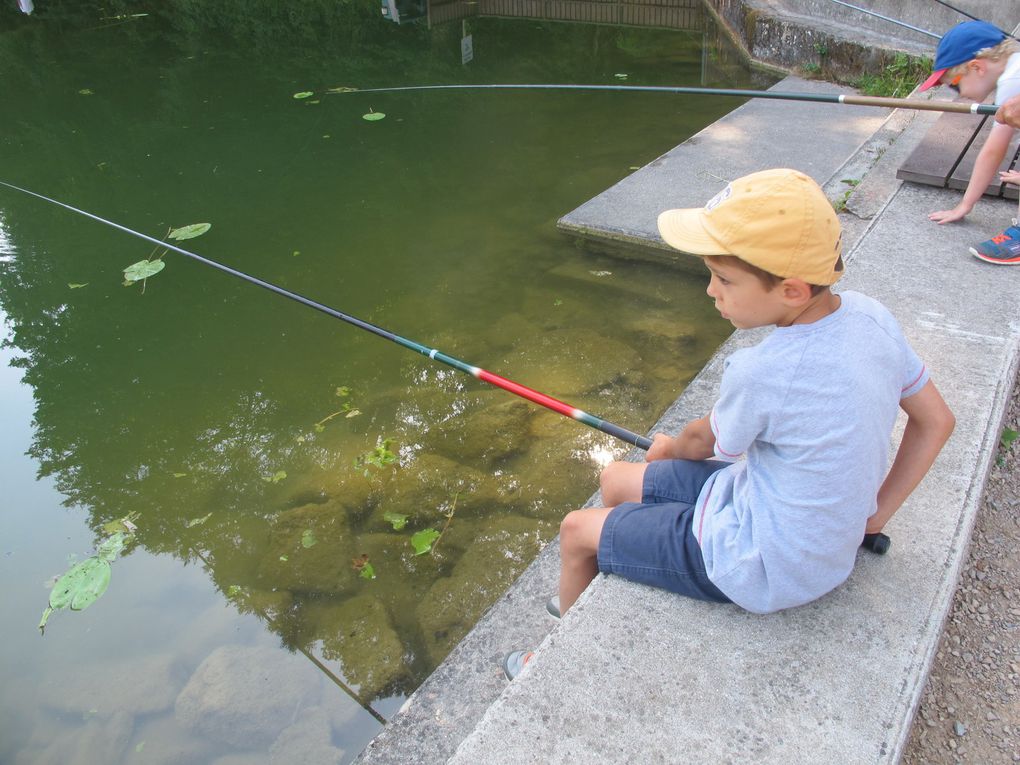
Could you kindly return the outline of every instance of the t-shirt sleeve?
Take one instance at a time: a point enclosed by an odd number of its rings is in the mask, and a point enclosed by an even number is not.
[[[762,435],[767,426],[767,418],[761,402],[762,383],[753,379],[754,371],[741,359],[741,352],[737,351],[726,361],[720,387],[720,394],[710,414],[710,425],[715,438],[714,453],[721,460],[734,461],[740,458],[751,444]]]
[[[929,381],[929,374],[927,368],[910,345],[904,339],[905,374],[902,384],[901,399],[909,397],[920,391]]]

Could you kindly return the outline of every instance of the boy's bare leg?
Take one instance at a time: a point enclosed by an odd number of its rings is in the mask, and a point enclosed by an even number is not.
[[[560,533],[561,574],[559,587],[560,613],[565,614],[598,573],[597,556],[600,537],[605,520],[612,508],[592,508],[581,510],[577,510],[567,514],[561,524]]]
[[[642,498],[643,477],[648,463],[614,462],[604,468],[600,477],[600,482],[603,504],[608,507],[613,507],[623,502],[640,502]]]

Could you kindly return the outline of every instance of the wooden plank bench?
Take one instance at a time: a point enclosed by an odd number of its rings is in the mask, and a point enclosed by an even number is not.
[[[994,123],[993,117],[977,117],[967,114],[943,113],[896,173],[897,178],[927,185],[962,190],[966,189],[976,159]],[[984,192],[986,196],[1018,199],[1018,189],[1016,185],[999,183],[996,177]],[[1020,152],[1020,131],[1016,131],[999,170],[1006,170],[1020,167],[1018,156]]]

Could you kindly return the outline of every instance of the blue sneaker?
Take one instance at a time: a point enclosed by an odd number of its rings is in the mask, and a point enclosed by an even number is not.
[[[1004,265],[1020,265],[1020,227],[1015,225],[1008,228],[1001,234],[970,248],[970,253],[979,259],[986,262]]]
[[[505,676],[508,681],[514,680],[520,673],[528,661],[534,656],[534,652],[519,650],[508,654],[503,658],[502,665],[503,671]]]

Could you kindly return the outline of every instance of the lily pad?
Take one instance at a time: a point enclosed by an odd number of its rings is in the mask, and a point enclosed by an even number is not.
[[[293,94],[293,98],[298,99],[305,99],[310,97],[315,94],[311,91],[304,91],[298,92]]]
[[[301,543],[304,548],[310,548],[315,545],[318,541],[314,533],[310,528],[303,531],[301,538]]]
[[[385,113],[371,111],[368,113],[363,115],[363,119],[369,121],[376,121],[384,119],[386,117]]]
[[[90,557],[71,568],[58,580],[50,594],[49,607],[54,610],[70,607],[73,610],[83,610],[96,601],[106,590],[110,582],[111,568],[109,561],[101,557]]]
[[[135,263],[124,269],[125,283],[131,283],[144,280],[158,273],[165,268],[165,263],[161,260],[144,260]]]
[[[207,232],[211,227],[211,223],[196,223],[174,229],[168,234],[169,238],[180,241],[197,237]]]

